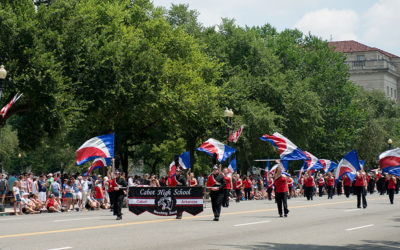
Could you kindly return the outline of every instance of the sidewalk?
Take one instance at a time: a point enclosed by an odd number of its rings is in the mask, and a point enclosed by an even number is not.
[[[4,212],[0,212],[0,216],[5,216],[14,215],[14,211],[13,207],[6,206]],[[17,210],[18,212],[18,209]]]

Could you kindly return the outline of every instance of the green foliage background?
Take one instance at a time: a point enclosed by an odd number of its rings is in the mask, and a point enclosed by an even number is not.
[[[278,131],[292,140],[295,144],[322,159],[340,160],[346,152],[356,148],[360,158],[365,160],[367,168],[375,168],[377,156],[387,148],[387,138],[392,138],[396,147],[400,139],[399,106],[389,100],[380,91],[366,91],[350,82],[344,55],[333,51],[326,42],[312,35],[289,29],[279,32],[273,26],[239,27],[234,20],[223,19],[218,27],[205,27],[196,19],[199,13],[185,5],[173,5],[168,9],[156,7],[148,0],[63,0],[41,1],[21,0],[5,0],[0,2],[0,61],[8,71],[6,97],[2,101],[3,106],[17,91],[25,94],[0,123],[1,127],[0,151],[3,168],[9,172],[27,171],[44,172],[51,171],[84,172],[88,166],[78,167],[74,164],[75,150],[86,140],[94,136],[111,132],[116,132],[117,165],[125,171],[136,165],[143,171],[156,172],[167,169],[175,154],[190,150],[195,174],[207,173],[210,165],[210,157],[195,150],[201,143],[211,137],[226,143],[228,131],[223,111],[228,107],[234,111],[233,127],[245,126],[243,134],[236,145],[238,166],[241,172],[247,172],[252,166],[265,167],[252,160],[266,157],[277,158],[278,154],[272,146],[259,140],[260,136]],[[299,168],[299,163],[291,163],[291,169]]]

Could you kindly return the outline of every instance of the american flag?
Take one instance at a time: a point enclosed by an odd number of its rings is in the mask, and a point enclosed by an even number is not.
[[[231,133],[233,134],[230,134],[229,139],[230,142],[232,142],[236,143],[238,139],[242,132],[243,128],[243,126],[241,126],[237,131]]]
[[[8,111],[13,105],[22,95],[22,92],[21,94],[17,93],[11,101],[0,110],[0,115],[4,118],[6,115]]]

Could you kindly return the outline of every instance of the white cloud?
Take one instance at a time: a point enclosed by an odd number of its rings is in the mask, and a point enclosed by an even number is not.
[[[295,25],[294,27],[297,28],[305,33],[311,32],[312,34],[327,40],[332,36],[333,40],[357,40],[356,31],[359,25],[359,18],[356,12],[352,10],[343,10],[327,9],[325,8],[305,14]]]
[[[399,49],[400,33],[398,27],[400,20],[400,1],[396,0],[381,0],[370,7],[364,17],[363,27],[364,31],[363,38],[366,42],[370,43],[370,46],[377,47],[386,50],[391,53],[398,53]]]
[[[316,4],[320,0],[303,0],[301,1],[295,0],[231,0],[152,0],[156,6],[162,6],[169,8],[171,4],[189,4],[189,8],[198,10],[200,14],[199,16],[199,20],[203,25],[208,26],[217,25],[221,23],[221,18],[232,18],[236,20],[236,23],[242,26],[246,25],[251,26],[258,25],[262,25],[269,23],[276,27],[277,26],[290,26],[294,20],[298,15]]]

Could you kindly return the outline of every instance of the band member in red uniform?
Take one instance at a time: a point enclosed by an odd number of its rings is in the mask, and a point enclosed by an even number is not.
[[[267,182],[268,182],[267,188],[268,200],[272,200],[273,183],[273,178],[272,174],[268,174],[268,178]]]
[[[323,188],[325,185],[325,181],[322,175],[320,173],[318,181],[319,194],[319,197],[322,197],[323,195]]]
[[[313,193],[314,183],[314,179],[311,174],[310,172],[307,172],[304,177],[305,179],[305,183],[304,183],[307,200],[313,200]]]
[[[328,175],[328,177],[326,181],[327,185],[328,200],[329,199],[333,199],[334,190],[334,186],[335,178],[333,177],[331,172],[329,172]]]
[[[287,198],[288,186],[287,179],[285,175],[282,175],[282,169],[281,166],[277,167],[274,175],[275,195],[276,203],[277,201],[278,212],[281,218],[282,216],[282,206],[283,204],[283,209],[284,215],[286,218],[289,212],[289,211],[287,207]]]
[[[347,198],[349,198],[351,190],[351,184],[352,184],[351,180],[347,175],[346,173],[342,178],[343,179],[344,189],[345,194]]]
[[[123,178],[122,179],[120,173],[117,169],[115,172],[116,179],[115,177],[114,181],[110,183],[110,188],[112,188],[114,193],[113,192],[114,203],[113,214],[117,216],[117,220],[121,220],[122,218],[122,213],[121,213],[123,202],[124,197],[126,194],[126,190],[127,184]]]
[[[363,207],[364,208],[368,207],[367,206],[367,203],[365,195],[366,178],[365,173],[363,170],[361,170],[357,172],[355,178],[355,191],[357,195],[357,208],[361,208],[360,203],[362,197]]]
[[[293,179],[290,175],[287,179],[288,183],[288,187],[289,191],[288,194],[288,198],[289,200],[292,196],[293,186]]]
[[[245,194],[245,198],[246,200],[250,200],[251,199],[250,195],[252,187],[252,180],[251,182],[250,177],[246,177],[245,175],[244,179],[245,179],[243,182]]]
[[[114,210],[114,194],[112,186],[116,186],[114,177],[112,177],[111,170],[111,168],[110,168],[107,173],[107,175],[109,179],[109,186],[108,190],[110,201],[110,207],[111,211],[114,211],[113,208]],[[116,214],[113,212],[114,216]]]
[[[240,202],[240,200],[242,196],[242,179],[241,179],[239,174],[236,174],[236,179],[234,184],[235,188],[236,198],[236,202]]]
[[[232,188],[232,179],[229,174],[229,172],[227,168],[226,167],[223,171],[224,177],[226,184],[224,192],[225,192],[224,199],[222,206],[225,207],[229,207],[229,200]]]
[[[212,172],[209,176],[207,182],[207,187],[210,191],[211,202],[212,204],[212,208],[214,215],[214,221],[219,221],[219,219],[221,211],[221,207],[224,199],[226,182],[224,177],[219,171],[219,170],[218,166],[214,165]]]
[[[184,174],[182,174],[182,170],[183,170],[180,166],[176,168],[176,177],[175,175],[176,185],[174,186],[180,186],[182,187],[187,186],[186,183],[187,182]],[[178,214],[177,213],[176,219],[182,219],[182,213]]]
[[[194,173],[190,173],[189,182],[190,187],[194,187],[198,185],[198,183],[194,175]]]
[[[388,192],[390,203],[393,204],[395,190],[396,188],[397,181],[395,176],[390,175],[389,177],[388,184]]]

